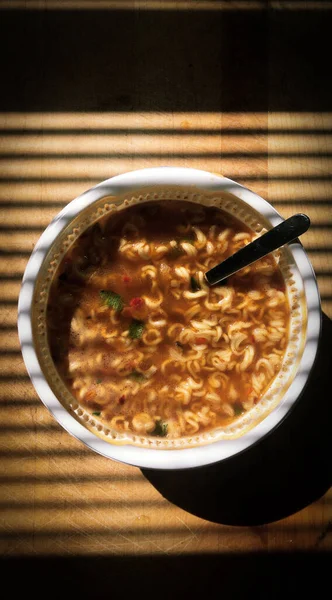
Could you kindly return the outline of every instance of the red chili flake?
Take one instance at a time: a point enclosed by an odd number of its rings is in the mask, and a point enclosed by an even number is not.
[[[125,283],[129,283],[133,280],[132,279],[131,277],[127,275],[123,275],[122,280]]]
[[[260,398],[256,397],[254,399],[254,404],[256,405],[258,403],[259,399]]]
[[[120,405],[123,405],[125,401],[125,397],[124,395],[120,397],[118,402],[119,402]]]
[[[136,297],[132,299],[131,299],[130,303],[130,307],[137,309],[142,307],[144,304],[144,299],[140,297]]]
[[[207,339],[203,337],[200,337],[196,338],[196,343],[199,344],[205,344],[207,343]]]

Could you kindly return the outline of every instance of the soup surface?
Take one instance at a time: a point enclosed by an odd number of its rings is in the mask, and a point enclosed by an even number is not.
[[[217,209],[178,201],[166,201],[133,206],[103,219],[84,233],[72,247],[62,262],[52,285],[48,305],[48,337],[53,359],[62,378],[73,395],[94,415],[116,431],[173,438],[195,434],[229,424],[256,404],[279,371],[287,342],[289,313],[283,278],[272,254],[234,275],[221,285],[210,288],[204,281],[205,272],[252,240],[254,236],[243,224]]]

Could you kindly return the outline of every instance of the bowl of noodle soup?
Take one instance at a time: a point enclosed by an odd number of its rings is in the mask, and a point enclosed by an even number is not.
[[[95,451],[109,458],[141,467],[160,469],[190,468],[218,462],[245,450],[274,429],[289,412],[303,390],[315,360],[320,332],[320,301],[314,272],[301,243],[297,240],[233,275],[220,285],[209,287],[204,278],[205,272],[281,221],[282,217],[265,200],[230,179],[199,170],[164,167],[137,171],[114,177],[89,190],[66,206],[46,229],[33,251],[25,272],[20,293],[18,326],[22,352],[32,382],[41,400],[65,429]]]

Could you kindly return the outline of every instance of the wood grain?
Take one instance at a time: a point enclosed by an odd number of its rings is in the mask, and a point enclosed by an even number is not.
[[[124,8],[134,12],[132,46],[124,50],[130,74],[123,78],[120,93],[105,86],[95,103],[93,90],[75,106],[75,94],[67,79],[56,79],[53,87],[45,79],[48,66],[57,63],[41,28],[35,32],[47,47],[44,55],[29,54],[31,64],[1,101],[0,128],[0,444],[0,551],[3,556],[169,556],[193,556],[308,551],[332,551],[332,496],[329,486],[328,442],[320,441],[319,430],[328,436],[327,417],[315,408],[317,389],[327,412],[326,392],[331,365],[327,362],[331,332],[332,302],[331,184],[332,114],[324,111],[325,99],[311,87],[302,105],[298,96],[287,80],[287,27],[285,31],[285,49],[276,43],[279,11],[270,15],[272,26],[269,62],[259,73],[270,72],[262,86],[262,96],[250,96],[250,86],[241,71],[238,84],[233,82],[231,54],[235,47],[226,31],[236,9],[243,13],[243,3],[219,3],[219,9],[231,15],[222,19],[212,1],[188,14],[190,28],[194,22],[197,39],[211,40],[211,73],[216,79],[215,90],[205,87],[209,53],[203,47],[204,64],[191,44],[190,33],[176,44],[179,60],[184,61],[183,85],[176,64],[176,53],[167,58],[167,42],[161,48],[158,70],[153,65],[136,21],[146,6],[148,23],[160,18],[158,8],[135,2]],[[64,205],[99,181],[125,171],[160,165],[192,167],[225,174],[268,199],[285,218],[300,210],[310,215],[312,227],[302,240],[316,272],[324,310],[324,349],[313,383],[286,426],[260,449],[220,469],[203,471],[198,475],[156,475],[97,456],[60,428],[38,398],[30,382],[21,357],[16,328],[18,292],[28,258],[43,229]],[[175,2],[163,10],[184,24],[189,2]],[[152,93],[148,83],[149,67],[156,87],[165,85],[165,103],[161,91]],[[74,74],[81,67],[80,56],[72,52],[68,60]],[[132,108],[115,110],[116,102],[127,102],[134,97]],[[38,8],[37,3],[16,3],[16,16],[21,8]],[[221,42],[211,19],[221,19]],[[39,92],[34,96],[30,79],[32,69]],[[49,24],[57,11],[52,13],[42,14]],[[264,2],[255,6],[263,18]],[[24,92],[21,101],[17,101],[21,83]],[[86,86],[98,81],[90,74]],[[261,34],[260,21],[251,21]],[[67,84],[69,92],[68,103],[63,91]],[[284,90],[278,83],[283,71]],[[312,21],[318,13],[310,6]],[[229,109],[235,89],[234,110]],[[95,23],[98,11],[90,10]],[[304,16],[300,22],[311,28]],[[242,84],[245,98],[239,99]],[[63,8],[77,7],[76,1]],[[248,97],[249,109],[242,107]],[[80,93],[85,89],[80,78]],[[267,502],[274,503],[269,513]],[[144,78],[147,89],[139,81]]]

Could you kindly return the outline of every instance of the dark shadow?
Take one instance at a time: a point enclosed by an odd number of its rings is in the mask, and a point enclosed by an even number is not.
[[[8,407],[12,408],[16,410],[18,408],[33,407],[37,407],[37,408],[41,406],[41,402],[36,396],[36,399],[23,399],[20,397],[14,397],[13,395],[13,397],[2,399],[2,403],[1,406],[4,407]]]
[[[143,474],[158,490],[167,499],[187,511],[207,520],[224,524],[242,526],[266,524],[286,517],[304,508],[325,494],[332,482],[332,471],[331,458],[332,452],[331,431],[332,413],[331,390],[332,355],[331,356],[332,322],[327,316],[323,314],[322,336],[316,363],[308,384],[302,396],[284,422],[267,437],[255,446],[239,455],[215,465],[189,470],[159,472],[151,470],[142,469]]]
[[[332,91],[324,60],[330,53],[331,11],[317,10],[273,10],[267,1],[263,10],[199,10],[128,10],[124,11],[80,10],[36,10],[22,11],[1,10],[0,39],[3,45],[2,88],[0,99],[0,111],[194,111],[331,111]]]
[[[260,152],[245,151],[235,152],[222,152],[223,159],[232,159],[236,161],[243,158],[260,159],[286,158],[290,160],[294,158],[299,158],[304,155],[306,159],[312,159],[316,158],[323,159],[328,159],[332,158],[332,153],[326,152],[307,152],[303,154],[296,152],[271,152],[266,149],[266,151]],[[170,150],[163,152],[152,151],[139,153],[139,157],[143,159],[159,159],[161,164],[170,158],[182,160],[185,159],[200,159],[205,160],[214,159],[218,159],[221,155],[220,151],[216,152],[209,151],[197,152],[175,152]],[[132,152],[121,153],[113,152],[98,152],[94,154],[90,152],[80,153],[55,153],[47,152],[47,158],[53,160],[62,159],[66,160],[87,159],[114,159],[121,158],[133,159],[137,158],[138,152]],[[36,152],[8,153],[1,153],[1,159],[8,160],[35,159],[45,156],[44,150],[37,150]],[[23,224],[17,226],[18,230],[23,228]],[[150,130],[145,131],[150,135]],[[297,132],[299,136],[302,134]],[[108,142],[104,145],[107,146]]]
[[[142,594],[145,599],[203,599],[213,597],[225,597],[231,600],[247,598],[264,599],[268,593],[269,599],[292,598],[300,598],[305,591],[305,597],[325,597],[330,584],[330,565],[331,554],[319,552],[296,552],[291,553],[269,552],[218,553],[169,555],[165,554],[153,555],[87,556],[6,557],[2,562],[2,582],[5,589],[10,586],[11,593],[16,597],[16,593],[32,589],[34,599],[45,598],[45,590],[50,587],[51,598],[88,598],[92,600],[103,600],[116,597],[127,599],[137,597],[138,588],[145,590]]]

